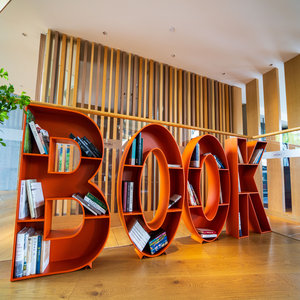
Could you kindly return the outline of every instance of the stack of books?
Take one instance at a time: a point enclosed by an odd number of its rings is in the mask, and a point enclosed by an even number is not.
[[[126,212],[132,212],[133,210],[133,200],[134,186],[134,182],[128,181],[123,181],[122,184],[122,191],[123,211]]]
[[[71,138],[76,141],[79,145],[82,153],[82,156],[98,158],[101,158],[101,154],[100,152],[94,144],[87,138],[85,136],[81,138],[79,136],[75,137],[72,133],[68,136]]]
[[[143,139],[141,136],[141,131],[133,141],[131,147],[129,155],[129,164],[134,165],[142,165],[143,161]]]
[[[72,195],[72,197],[80,201],[82,204],[87,210],[95,215],[103,215],[107,213],[107,207],[105,202],[99,199],[89,192],[84,196],[83,197],[80,193],[76,193]]]
[[[55,166],[55,172],[70,172],[72,171],[78,166],[80,158],[79,151],[76,151],[76,149],[74,145],[70,144],[56,143],[56,147]]]
[[[175,194],[174,194],[170,197],[169,202],[168,208],[171,208],[173,206],[182,198],[181,195]]]
[[[27,114],[27,118],[25,130],[24,147],[24,153],[31,153],[32,151],[32,135],[38,148],[40,154],[48,154],[49,152],[49,134],[46,130],[41,128],[38,124],[35,123],[35,119],[31,112],[28,109]]]
[[[197,143],[193,151],[190,162],[190,167],[200,167],[200,145]]]
[[[193,187],[188,180],[188,185],[187,185],[189,196],[189,204],[193,206],[200,205],[200,202],[197,196]]]
[[[244,162],[240,149],[239,145],[237,148],[238,156],[238,163],[244,163]]]
[[[49,264],[50,250],[50,241],[43,240],[43,236],[40,230],[35,232],[35,229],[31,227],[25,227],[17,233],[16,249],[15,256],[15,260],[14,277],[17,278],[37,274],[43,273],[48,265]]]
[[[167,245],[168,243],[166,232],[163,230],[161,230],[152,235],[153,236],[149,242],[150,252],[152,255],[156,253],[161,249]]]
[[[31,218],[38,218],[42,216],[44,211],[44,197],[43,193],[42,184],[35,179],[30,179],[26,180],[22,180],[20,189],[19,210],[19,219],[23,219],[29,216],[29,213]]]
[[[249,163],[252,164],[258,164],[263,153],[263,149],[256,149],[253,153],[252,155]]]
[[[221,160],[219,159],[217,155],[213,155],[213,156],[215,159],[218,166],[218,168],[223,169],[225,169],[225,167]],[[203,156],[210,154],[212,153],[204,153]]]
[[[211,229],[201,228],[197,228],[198,233],[200,234],[201,238],[206,239],[212,238],[216,238],[217,236],[217,234],[215,230]]]
[[[129,235],[134,244],[135,244],[140,251],[144,251],[143,250],[147,244],[150,239],[150,235],[149,234],[143,227],[139,222],[138,220],[135,220],[130,230],[129,231]]]

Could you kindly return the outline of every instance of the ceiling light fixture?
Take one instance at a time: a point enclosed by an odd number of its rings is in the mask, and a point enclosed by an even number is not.
[[[11,0],[1,0],[3,1],[0,0],[0,14],[4,9],[7,5],[8,5]]]
[[[269,66],[273,66],[272,62],[270,65],[269,63]]]
[[[103,35],[107,35],[108,33],[105,31],[102,32]]]
[[[175,27],[174,26],[170,26],[169,29],[170,32],[175,32]]]
[[[224,73],[223,71],[222,75],[226,75],[225,71]]]
[[[26,33],[22,33],[22,36],[27,37],[27,34]]]
[[[171,54],[171,56],[173,59],[176,55],[175,54]]]

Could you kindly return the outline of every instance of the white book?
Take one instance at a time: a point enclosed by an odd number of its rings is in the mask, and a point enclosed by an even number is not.
[[[238,162],[240,163],[244,163],[243,157],[242,156],[239,146],[237,147],[238,157]]]
[[[38,235],[33,235],[32,238],[32,247],[31,264],[31,270],[30,274],[32,275],[36,274],[36,269],[37,253],[38,239]]]
[[[42,146],[44,150],[45,154],[48,154],[48,151],[44,142],[43,136],[41,131],[41,127],[37,124],[35,124],[37,132],[41,142]]]
[[[222,189],[220,184],[220,204],[221,204],[225,203],[223,201]]]
[[[139,237],[138,236],[135,230],[133,230],[133,228],[129,231],[129,235],[131,239],[140,251],[143,251],[144,247],[143,247]]]
[[[42,240],[41,256],[40,273],[43,273],[49,264],[50,258],[50,240]]]
[[[25,227],[17,233],[16,244],[15,258],[14,275],[15,278],[18,278],[23,276],[24,255],[24,253],[25,234],[29,228]]]
[[[260,153],[264,150],[262,149],[255,149],[252,155],[249,163],[251,164],[255,163],[256,159],[260,156]]]
[[[128,182],[129,188],[129,195],[127,195],[127,196],[129,203],[128,212],[133,212],[133,200],[134,186],[134,182]]]
[[[190,198],[190,205],[194,206],[197,205],[196,201],[195,201],[193,193],[191,189],[191,185],[188,180],[188,191]]]
[[[170,208],[181,199],[181,195],[175,194],[174,194],[170,197],[169,202],[168,208]]]
[[[27,256],[27,263],[26,272],[25,276],[29,276],[31,273],[31,267],[32,251],[32,236],[29,236],[28,239]]]
[[[25,234],[24,241],[24,254],[23,271],[23,276],[26,276],[27,272],[28,264],[28,248],[29,236],[32,236],[33,232],[34,234],[34,230],[31,226],[26,232]]]
[[[43,146],[37,131],[34,121],[30,121],[32,122],[29,122],[29,125],[31,129],[33,135],[36,143],[39,150],[40,154],[45,154],[45,150]]]
[[[134,226],[141,237],[141,238],[145,244],[149,241],[150,237],[150,235],[148,233],[141,225],[138,221],[136,221],[135,226]]]
[[[213,238],[217,237],[217,234],[201,234],[201,237],[204,238]]]
[[[43,191],[41,182],[31,182],[31,189],[33,200],[34,209],[35,217],[37,218],[43,215],[44,199]]]
[[[33,198],[32,194],[31,185],[32,182],[36,182],[36,179],[29,179],[27,180],[26,181],[26,188],[28,200],[29,205],[29,209],[31,218],[36,218],[35,214]]]
[[[95,215],[97,215],[98,214],[88,202],[82,198],[80,194],[76,193],[78,194],[73,194],[72,197],[80,201],[83,206],[89,211],[91,212]]]
[[[26,187],[26,181],[24,180],[21,181],[20,190],[19,208],[19,219],[23,219],[29,216],[29,209],[27,196]]]

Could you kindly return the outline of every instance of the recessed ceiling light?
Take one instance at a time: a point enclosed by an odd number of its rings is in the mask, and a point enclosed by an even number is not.
[[[27,34],[26,33],[22,33],[22,36],[27,37]]]
[[[169,29],[170,32],[175,32],[175,27],[174,26],[170,26]]]
[[[223,71],[222,75],[226,75],[225,71],[224,73]]]
[[[102,32],[103,35],[107,35],[108,33],[105,31]]]
[[[176,55],[175,54],[171,54],[171,56],[173,59]]]
[[[272,62],[270,65],[269,63],[269,66],[273,66]]]

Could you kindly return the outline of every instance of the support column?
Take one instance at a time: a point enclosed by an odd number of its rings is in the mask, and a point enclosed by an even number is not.
[[[278,70],[279,69],[275,68],[268,72],[263,75],[264,98],[265,120],[266,133],[268,133],[280,130],[280,106],[279,87]],[[268,203],[269,213],[274,214],[283,214],[284,210],[284,204],[283,193],[284,185],[283,176],[282,159],[271,159],[267,161],[268,192]],[[271,140],[267,139],[268,143],[267,147],[267,151],[280,151],[280,143],[274,141],[274,136]]]
[[[260,112],[259,89],[259,84],[258,79],[254,79],[246,84],[246,101],[247,123],[247,135],[251,136],[260,135]],[[263,199],[263,193],[262,170],[262,165],[260,165],[255,175],[255,181],[257,185],[258,190],[260,193],[261,199]]]
[[[288,127],[291,128],[300,126],[300,83],[299,85],[300,77],[300,54],[294,58],[288,61],[284,64],[285,68],[286,97],[287,99],[287,109]],[[291,186],[292,210],[292,215],[298,219],[300,218],[300,187],[299,182],[300,162],[300,158],[290,158],[290,164]],[[299,148],[299,145],[290,145],[290,148]]]
[[[233,131],[234,133],[243,134],[243,130],[242,113],[242,93],[241,88],[235,87],[233,87],[232,92],[233,92],[233,96],[232,100],[233,104]]]

